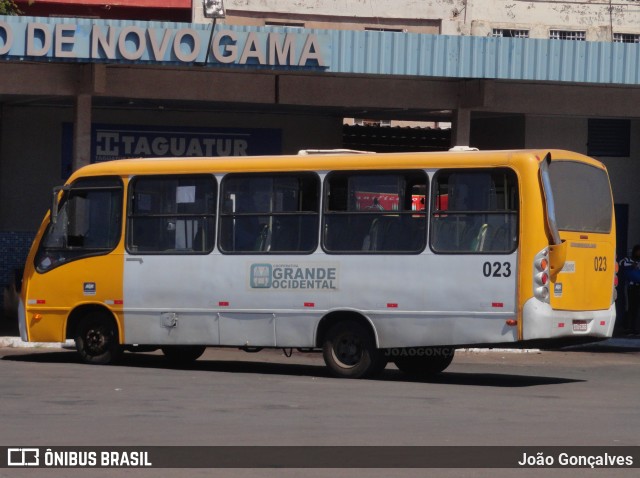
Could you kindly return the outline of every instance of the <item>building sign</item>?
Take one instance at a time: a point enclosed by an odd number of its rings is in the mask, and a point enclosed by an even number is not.
[[[115,21],[82,19],[17,17],[0,17],[0,59],[11,59],[85,61],[140,62],[184,64],[199,63],[214,66],[246,66],[265,67],[326,68],[329,55],[329,38],[327,34],[300,31],[282,33],[263,28],[249,27],[218,26],[211,36],[211,25],[201,24]],[[208,45],[212,46],[207,56]]]
[[[91,163],[120,159],[146,157],[199,157],[265,155],[282,154],[282,133],[281,129],[259,128],[250,129],[244,128],[196,128],[93,124],[91,131],[91,155],[90,159]],[[73,125],[66,122],[63,126],[62,151],[62,177],[66,179],[72,173],[73,141]]]

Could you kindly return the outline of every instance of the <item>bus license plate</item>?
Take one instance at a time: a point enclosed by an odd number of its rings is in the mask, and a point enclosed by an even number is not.
[[[588,324],[586,320],[573,320],[573,331],[576,332],[586,332],[588,329]]]

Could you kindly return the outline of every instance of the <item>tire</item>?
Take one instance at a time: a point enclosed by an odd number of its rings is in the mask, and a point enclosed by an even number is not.
[[[323,347],[323,354],[326,365],[334,376],[342,378],[366,378],[373,377],[382,372],[387,362],[382,350],[377,349],[373,335],[368,328],[356,322],[349,321],[339,323],[331,327],[324,338]]]
[[[91,364],[104,365],[113,363],[119,359],[123,350],[119,343],[119,336],[117,326],[115,321],[108,313],[94,313],[80,320],[79,324],[76,330],[75,338],[76,349],[84,362]]]
[[[414,355],[408,355],[395,358],[394,363],[398,369],[405,373],[422,378],[432,377],[444,371],[451,363],[454,357],[455,349],[451,347],[430,347],[426,348],[405,349],[424,352],[422,354]]]
[[[183,367],[192,365],[206,350],[206,346],[194,345],[192,346],[163,346],[161,349],[167,360],[174,366]]]

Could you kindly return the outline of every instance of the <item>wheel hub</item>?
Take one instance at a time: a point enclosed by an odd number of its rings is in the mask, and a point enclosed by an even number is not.
[[[107,340],[103,332],[99,330],[92,329],[87,332],[86,338],[86,342],[87,350],[93,353],[97,353],[103,351]]]
[[[335,351],[336,357],[341,363],[349,367],[357,365],[360,361],[362,356],[362,349],[360,341],[353,337],[346,337],[341,340],[338,343]]]

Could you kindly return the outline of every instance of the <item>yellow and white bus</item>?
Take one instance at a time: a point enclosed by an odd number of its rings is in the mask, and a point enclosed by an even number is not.
[[[364,378],[380,372],[390,360],[405,372],[427,375],[445,370],[459,346],[542,345],[572,338],[578,340],[611,337],[615,319],[615,233],[612,195],[606,169],[599,161],[572,152],[557,150],[517,151],[457,151],[436,153],[364,154],[344,153],[272,157],[120,160],[87,166],[74,173],[65,185],[54,190],[52,209],[41,225],[27,260],[21,293],[20,330],[24,341],[59,342],[73,338],[81,357],[89,363],[112,363],[122,351],[161,348],[168,358],[182,363],[197,359],[208,346],[238,347],[251,352],[266,347],[322,350],[326,364],[335,376]]]

